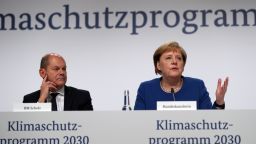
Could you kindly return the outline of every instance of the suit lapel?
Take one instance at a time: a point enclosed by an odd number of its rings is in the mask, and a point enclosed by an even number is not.
[[[67,110],[71,110],[73,101],[72,98],[72,91],[71,93],[69,87],[65,86],[65,90],[63,91],[65,91],[64,96],[64,111]]]

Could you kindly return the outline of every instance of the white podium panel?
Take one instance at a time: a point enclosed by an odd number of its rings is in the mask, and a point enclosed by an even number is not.
[[[200,110],[196,111],[129,111],[131,112],[115,111],[75,112],[0,112],[0,143],[3,144],[59,144],[216,144],[253,144],[256,140],[255,132],[256,128],[256,110]]]

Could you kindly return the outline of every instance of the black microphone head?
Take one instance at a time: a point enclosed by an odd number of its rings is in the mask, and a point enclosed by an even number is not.
[[[171,87],[171,93],[174,93],[175,92],[173,87],[172,89]]]

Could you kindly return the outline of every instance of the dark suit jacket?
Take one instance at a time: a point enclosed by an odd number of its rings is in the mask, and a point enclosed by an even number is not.
[[[93,106],[92,106],[90,94],[88,91],[79,89],[73,87],[65,86],[64,99],[64,111],[68,111],[85,110],[93,110]],[[40,90],[39,90],[32,93],[25,95],[23,99],[23,103],[34,103],[38,102],[38,101],[40,94]]]

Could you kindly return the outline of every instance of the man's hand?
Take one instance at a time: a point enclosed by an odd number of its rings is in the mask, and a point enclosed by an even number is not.
[[[47,76],[45,76],[42,82],[40,90],[40,96],[38,102],[40,103],[44,103],[46,100],[48,96],[50,91],[54,92],[55,91],[57,90],[56,85],[55,83],[47,80]]]

